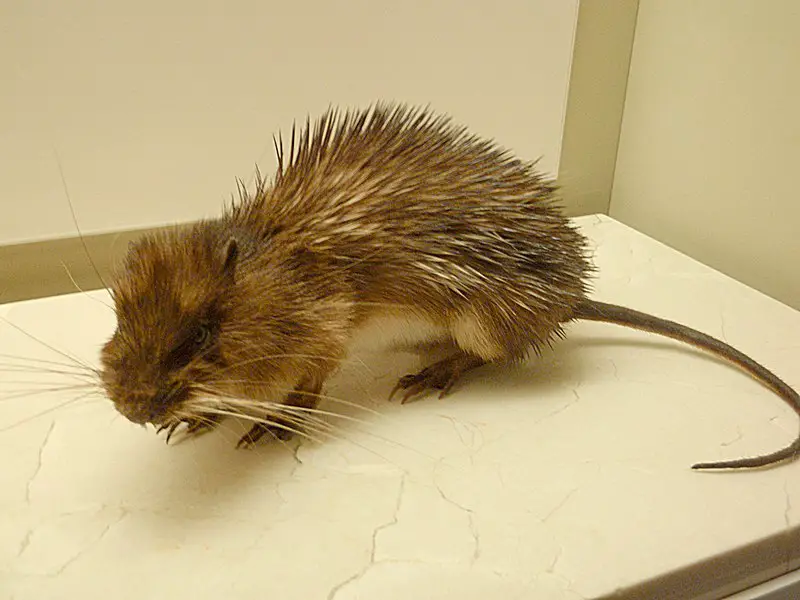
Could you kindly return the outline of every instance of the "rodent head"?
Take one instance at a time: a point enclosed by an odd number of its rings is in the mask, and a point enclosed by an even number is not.
[[[121,272],[112,290],[117,318],[117,329],[101,351],[102,381],[106,392],[120,413],[133,422],[160,424],[203,383],[225,366],[219,339],[233,285],[239,248],[234,239],[222,239],[212,230],[198,225],[186,231],[174,230],[144,237],[132,244]]]
[[[348,329],[351,306],[327,272],[321,277],[318,258],[304,250],[262,240],[255,250],[250,242],[241,247],[229,229],[213,221],[144,237],[133,244],[112,289],[118,327],[101,352],[101,377],[105,391],[120,413],[136,424],[170,425],[185,420],[234,413],[263,418],[280,411],[278,402],[305,377],[327,373],[338,360]]]

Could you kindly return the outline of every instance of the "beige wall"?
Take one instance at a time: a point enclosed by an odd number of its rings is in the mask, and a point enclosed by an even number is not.
[[[582,0],[580,4],[558,178],[564,198],[566,211],[571,215],[608,213],[609,207],[633,41],[639,0]]]
[[[352,0],[344,3],[284,3],[241,0],[227,9],[179,10],[179,0],[168,13],[154,0],[130,4],[126,11],[83,0],[72,2],[13,3],[0,8],[0,66],[7,75],[0,101],[0,302],[76,289],[60,262],[62,258],[81,288],[100,285],[77,239],[54,155],[59,154],[82,230],[88,235],[89,249],[104,274],[138,228],[216,214],[238,176],[248,178],[256,161],[269,173],[273,167],[269,135],[297,118],[323,110],[328,103],[363,104],[379,97],[429,103],[528,157],[543,156],[543,167],[558,172],[570,214],[605,212],[800,309],[800,277],[794,265],[800,255],[800,203],[790,177],[800,158],[800,67],[800,5],[792,0],[581,0],[579,14],[576,0],[511,0],[488,9],[481,0],[411,1],[401,5]]]
[[[796,176],[800,163],[800,3],[795,0],[640,0],[639,12],[610,211],[610,215],[714,267],[793,306],[800,309],[800,194]]]
[[[0,71],[4,72],[0,109],[0,198],[3,204],[0,245],[76,235],[55,158],[58,153],[81,228],[85,234],[149,227],[216,214],[235,187],[234,177],[251,178],[256,161],[267,174],[274,168],[271,134],[310,114],[315,115],[331,104],[364,105],[378,98],[429,104],[531,159],[542,155],[544,168],[557,172],[578,0],[507,0],[499,3],[471,0],[382,2],[354,0],[344,2],[247,0],[207,2],[145,0],[124,3],[46,1],[5,3],[0,10]]]

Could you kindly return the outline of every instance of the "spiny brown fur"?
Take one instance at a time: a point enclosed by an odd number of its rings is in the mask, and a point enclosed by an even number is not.
[[[467,306],[473,307],[496,336],[504,358],[518,359],[561,334],[560,326],[587,292],[586,278],[591,269],[584,255],[586,242],[561,213],[556,203],[555,186],[537,171],[534,164],[516,159],[508,152],[427,111],[403,106],[379,104],[370,110],[341,113],[333,109],[297,134],[293,130],[288,157],[278,143],[279,169],[271,186],[261,181],[252,197],[247,196],[222,219],[232,228],[271,238],[277,247],[288,240],[333,263],[334,270],[319,273],[329,281],[335,272],[363,302],[397,303],[400,298],[412,299],[416,309],[438,320],[458,318]],[[508,294],[497,297],[499,287]]]
[[[586,240],[561,213],[554,184],[539,173],[534,163],[521,161],[492,142],[472,135],[443,116],[397,104],[378,104],[364,111],[330,110],[314,123],[292,131],[288,147],[276,139],[278,168],[272,182],[259,178],[253,194],[240,185],[240,198],[220,218],[146,237],[134,244],[113,289],[119,327],[102,352],[104,386],[119,410],[134,422],[158,424],[171,432],[182,419],[194,426],[225,412],[242,412],[245,405],[275,424],[282,405],[313,409],[324,381],[345,355],[348,341],[371,317],[391,315],[421,320],[431,341],[452,349],[451,356],[399,381],[406,398],[433,386],[446,393],[461,374],[486,362],[519,360],[563,335],[562,324],[573,319],[589,319],[635,327],[694,344],[736,364],[775,391],[800,414],[800,397],[779,378],[730,346],[681,325],[586,298],[591,267],[586,256]],[[792,445],[765,457],[695,465],[704,468],[759,466],[798,455],[800,435]],[[197,398],[200,393],[218,398],[221,409],[216,412]],[[265,431],[257,426],[243,440],[254,441]],[[296,429],[296,413],[290,414],[282,427]]]
[[[428,110],[379,103],[365,111],[329,111],[314,123],[292,131],[288,148],[276,141],[279,166],[272,183],[260,178],[252,195],[240,186],[240,199],[219,218],[145,238],[134,245],[112,288],[120,327],[103,351],[104,381],[110,396],[131,420],[159,422],[200,386],[255,399],[275,398],[275,386],[296,386],[309,379],[316,388],[335,367],[354,328],[379,309],[409,311],[447,328],[467,316],[478,330],[476,343],[464,350],[488,360],[517,360],[562,334],[561,323],[569,319],[575,305],[585,297],[589,263],[584,259],[585,240],[557,210],[554,184],[540,175],[535,167]],[[213,329],[212,343],[183,364],[169,358],[202,322]],[[230,273],[224,266],[229,241],[239,250]]]

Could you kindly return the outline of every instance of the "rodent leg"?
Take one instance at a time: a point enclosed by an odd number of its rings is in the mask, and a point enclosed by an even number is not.
[[[401,377],[397,384],[390,394],[390,399],[401,389],[405,391],[401,399],[401,404],[405,403],[411,398],[420,394],[429,389],[440,389],[439,398],[444,397],[463,374],[486,363],[485,359],[463,351],[458,352],[423,369],[415,374],[409,374]]]
[[[297,418],[285,419],[277,415],[270,417],[268,423],[257,423],[237,442],[237,449],[251,446],[267,433],[274,438],[281,441],[288,441],[293,437],[296,430],[300,427],[297,423]],[[310,377],[303,380],[292,393],[288,395],[284,404],[288,406],[311,409],[316,407],[324,379],[317,377]]]

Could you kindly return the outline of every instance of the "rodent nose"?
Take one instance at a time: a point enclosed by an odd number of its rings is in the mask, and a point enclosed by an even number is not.
[[[153,422],[165,412],[166,401],[170,395],[168,392],[161,391],[149,394],[145,393],[132,395],[123,401],[116,404],[117,410],[131,422],[142,425]]]
[[[152,417],[151,412],[148,407],[141,403],[133,401],[135,402],[120,404],[116,405],[117,410],[127,419],[132,422],[138,424],[146,424]]]

